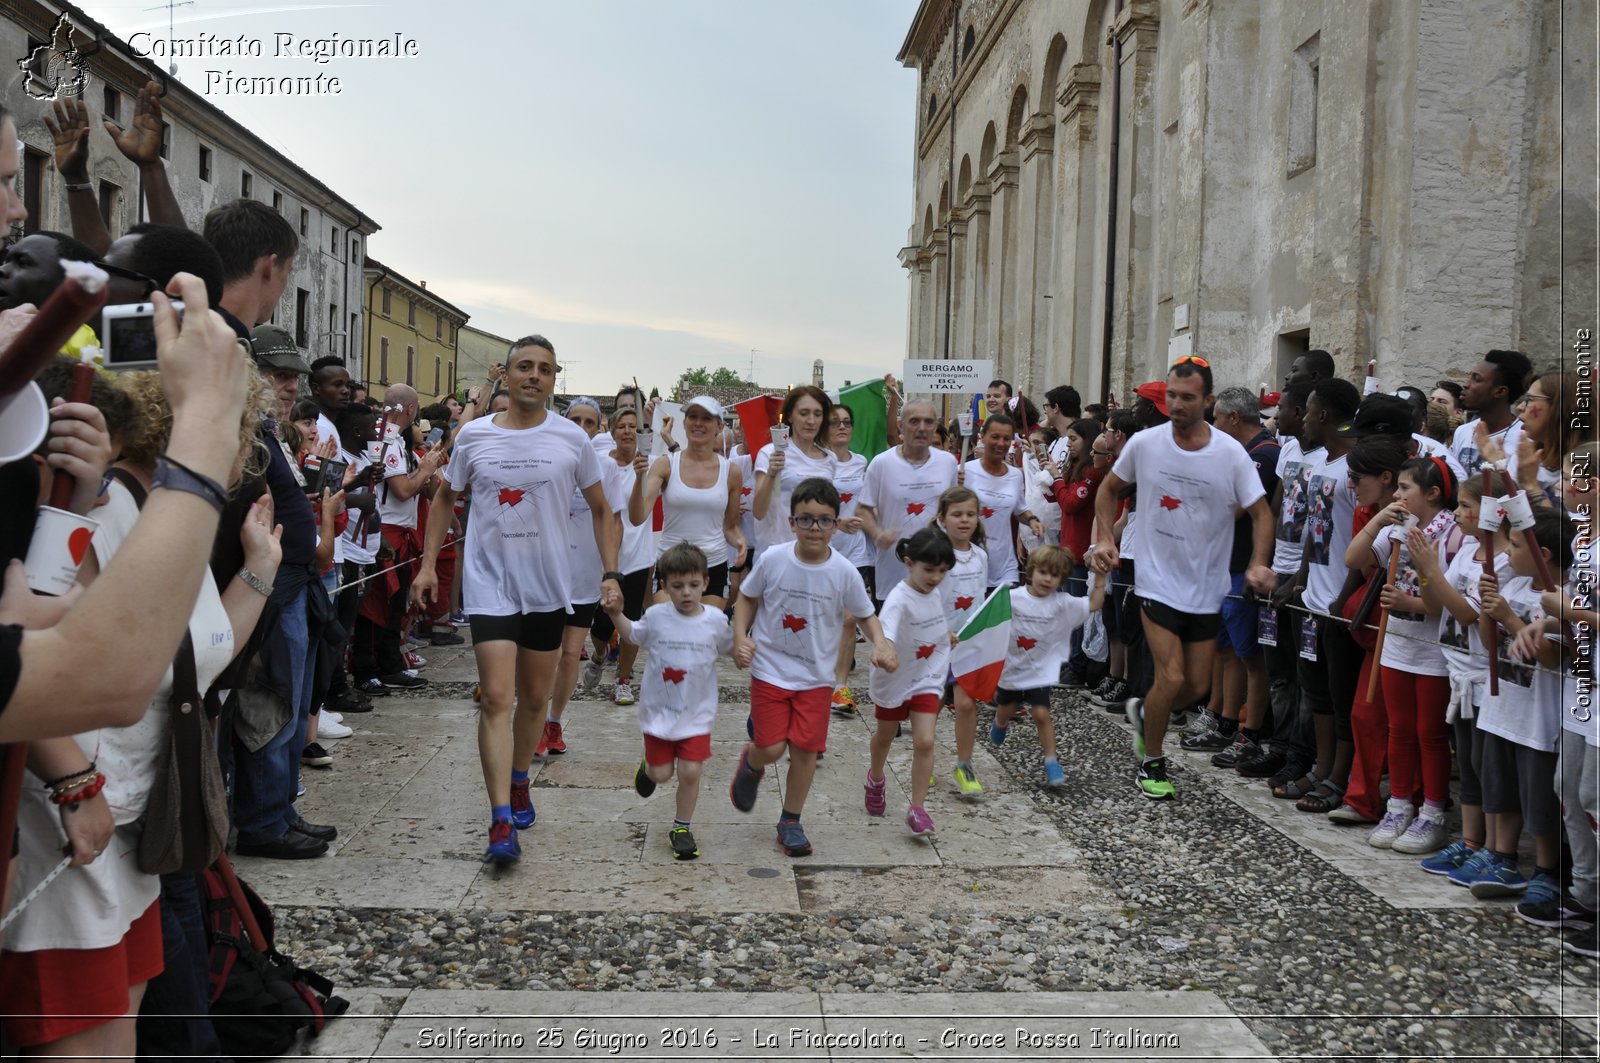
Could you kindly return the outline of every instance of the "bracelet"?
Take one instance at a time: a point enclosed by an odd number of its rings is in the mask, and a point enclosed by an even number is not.
[[[272,594],[272,586],[261,577],[247,567],[241,566],[237,573],[237,577],[252,589],[264,597],[270,598]]]
[[[76,807],[78,803],[98,795],[105,786],[106,778],[103,774],[96,773],[92,780],[82,787],[70,792],[59,792],[52,794],[51,801],[59,806]]]
[[[45,782],[45,787],[49,789],[56,789],[66,787],[80,778],[91,779],[97,770],[96,763],[92,761],[87,767],[65,775],[56,779]]]
[[[226,493],[217,482],[188,468],[168,455],[164,454],[157,457],[155,474],[152,478],[152,488],[162,488],[173,489],[193,494],[206,500],[220,513],[226,502]]]
[[[609,580],[615,581],[620,585],[624,579],[624,574],[617,571],[608,571],[602,574],[602,582]]]
[[[92,182],[77,183],[69,182],[65,182],[65,187],[68,192],[93,191],[94,187]]]

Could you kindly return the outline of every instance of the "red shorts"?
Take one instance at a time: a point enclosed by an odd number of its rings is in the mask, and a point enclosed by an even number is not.
[[[646,763],[652,766],[669,764],[678,759],[701,762],[709,760],[711,756],[711,738],[709,733],[676,740],[665,739],[645,733],[643,737]]]
[[[156,900],[136,919],[118,944],[100,949],[55,949],[27,952],[6,951],[0,957],[0,984],[6,985],[6,1015],[3,1025],[8,1040],[23,1048],[50,1043],[105,1023],[128,1013],[130,988],[159,975],[164,967],[160,911]]]
[[[941,697],[937,694],[920,694],[912,697],[896,707],[875,706],[875,719],[882,721],[892,721],[896,722],[908,720],[911,713],[937,714],[941,708]]]
[[[755,745],[763,747],[777,745],[786,741],[798,748],[813,752],[825,752],[828,727],[831,716],[832,687],[823,687],[795,692],[752,678],[751,683],[751,708]]]

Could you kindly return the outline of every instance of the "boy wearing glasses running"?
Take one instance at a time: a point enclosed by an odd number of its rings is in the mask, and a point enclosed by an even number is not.
[[[839,491],[827,479],[809,478],[798,484],[789,502],[795,541],[768,547],[742,584],[733,619],[735,664],[751,670],[751,720],[753,741],[746,745],[729,791],[732,804],[743,813],[753,810],[765,769],[789,752],[790,762],[777,834],[780,847],[791,857],[810,855],[812,849],[799,820],[815,774],[817,754],[826,747],[836,657],[847,614],[858,622],[874,645],[873,665],[892,673],[898,666],[897,654],[884,635],[859,572],[830,546],[840,509]]]

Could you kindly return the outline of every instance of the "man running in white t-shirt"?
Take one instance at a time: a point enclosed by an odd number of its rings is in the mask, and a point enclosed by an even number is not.
[[[1147,699],[1129,698],[1126,711],[1135,728],[1134,746],[1141,760],[1135,786],[1150,800],[1171,800],[1177,795],[1168,778],[1162,746],[1171,709],[1194,702],[1210,683],[1221,608],[1230,588],[1229,564],[1234,522],[1239,511],[1246,511],[1253,521],[1253,550],[1244,583],[1259,594],[1269,594],[1277,581],[1270,567],[1274,521],[1254,464],[1238,441],[1205,423],[1204,414],[1212,399],[1212,373],[1206,360],[1191,356],[1178,360],[1165,381],[1169,424],[1141,431],[1129,440],[1101,487],[1096,504],[1099,538],[1090,559],[1096,571],[1107,575],[1121,558],[1110,530],[1116,521],[1117,499],[1126,483],[1140,485],[1139,558],[1134,587],[1156,675]]]
[[[939,495],[956,483],[957,465],[955,455],[931,449],[938,428],[938,412],[931,400],[916,398],[908,400],[902,410],[901,445],[876,455],[869,464],[855,511],[875,555],[874,593],[880,606],[893,588],[905,575],[905,567],[895,554],[898,542],[931,523],[937,514]]]
[[[620,596],[619,529],[606,499],[598,457],[583,429],[547,409],[559,369],[551,343],[540,336],[518,339],[508,354],[505,379],[511,405],[505,412],[467,422],[457,434],[445,481],[431,503],[423,561],[411,589],[419,602],[437,593],[436,559],[448,531],[454,501],[464,489],[472,488],[474,504],[463,552],[463,605],[469,616],[482,693],[478,731],[481,764],[493,811],[486,859],[504,866],[520,858],[517,830],[531,827],[536,816],[529,795],[528,772],[543,728],[572,594],[568,516],[573,491],[581,491],[593,514],[593,527],[602,562],[601,606]],[[506,742],[509,721],[513,742]]]

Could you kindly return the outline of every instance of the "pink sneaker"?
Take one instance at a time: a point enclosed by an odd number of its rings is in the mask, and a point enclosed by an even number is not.
[[[870,816],[883,817],[886,813],[886,777],[875,780],[868,776],[865,782],[865,808]]]
[[[920,836],[931,835],[935,833],[935,828],[930,816],[922,806],[912,805],[907,808],[906,825],[913,835]]]

